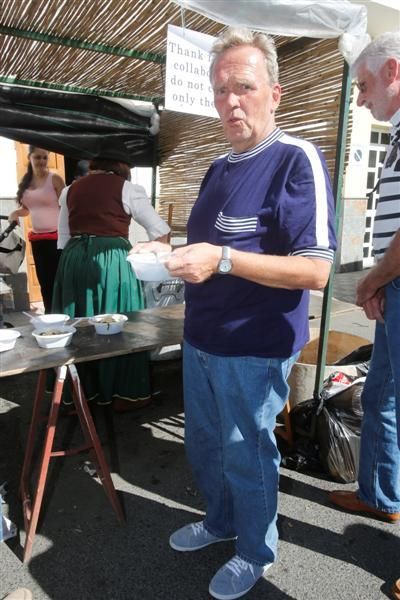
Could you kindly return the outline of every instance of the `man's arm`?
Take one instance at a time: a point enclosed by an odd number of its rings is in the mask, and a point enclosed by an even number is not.
[[[398,276],[400,275],[400,230],[398,230],[383,257],[369,272],[365,277],[360,280],[357,287],[356,304],[362,306],[377,293],[378,290]]]
[[[265,286],[289,289],[322,289],[328,281],[331,265],[330,261],[302,256],[277,256],[244,252],[232,249],[231,254],[233,268],[230,274]],[[192,283],[201,283],[218,272],[218,264],[221,257],[222,247],[204,243],[186,246],[175,250],[166,265],[172,276],[181,278]]]

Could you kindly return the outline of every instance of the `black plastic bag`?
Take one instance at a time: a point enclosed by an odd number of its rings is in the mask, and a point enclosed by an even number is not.
[[[339,360],[335,362],[335,366],[348,365],[357,365],[357,369],[360,376],[364,375],[368,372],[370,359],[371,359],[373,345],[372,343],[361,346]]]
[[[356,481],[358,474],[361,426],[363,413],[361,405],[361,395],[365,378],[360,378],[340,392],[329,398],[325,399],[321,412],[317,417],[316,438],[319,449],[319,457],[327,473],[336,481],[347,483]]]
[[[316,437],[317,416],[320,404],[319,400],[310,399],[297,405],[292,409],[290,413],[292,428],[294,433],[295,441],[294,445],[290,447],[287,446],[281,449],[282,458],[281,462],[284,467],[301,472],[315,472],[320,473],[325,471],[324,467],[319,456],[319,449]]]
[[[290,414],[295,440],[294,446],[286,450],[282,459],[282,465],[299,471],[323,471],[336,481],[343,482],[353,482],[357,479],[360,447],[360,439],[362,416],[361,397],[365,376],[361,377],[350,376],[338,370],[331,374],[325,381],[320,397],[302,402],[293,408]],[[368,359],[368,351],[362,350],[363,356]],[[368,370],[368,362],[364,362],[365,369]]]

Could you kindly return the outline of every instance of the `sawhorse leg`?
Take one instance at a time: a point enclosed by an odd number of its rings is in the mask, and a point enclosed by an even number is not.
[[[50,459],[59,456],[75,454],[84,450],[90,450],[101,482],[120,522],[124,522],[124,514],[113,484],[108,466],[98,438],[96,430],[81,387],[77,371],[74,365],[63,365],[57,369],[56,381],[52,396],[50,411],[48,417],[45,438],[37,482],[32,507],[29,489],[29,479],[32,469],[32,460],[34,441],[38,423],[41,419],[40,411],[43,401],[47,371],[40,371],[36,392],[31,423],[29,429],[26,449],[20,483],[20,491],[22,502],[26,534],[23,558],[23,562],[27,562],[31,557],[33,542],[37,526],[46,483]],[[73,398],[80,424],[85,438],[86,444],[76,449],[53,451],[53,446],[62,394],[67,372],[71,377],[73,388]]]
[[[32,420],[29,430],[26,450],[20,484],[20,491],[22,502],[26,534],[26,538],[24,547],[23,562],[28,561],[31,557],[33,541],[35,535],[46,482],[47,474],[53,446],[59,409],[61,401],[62,392],[67,372],[67,366],[62,366],[57,369],[56,380],[51,403],[38,478],[32,508],[29,490],[29,476],[31,472],[33,448],[34,444],[36,429],[40,419],[40,410],[43,399],[47,372],[44,370],[40,372],[35,399]]]
[[[124,522],[124,516],[120,502],[113,484],[108,465],[94,425],[93,419],[84,396],[80,381],[75,365],[68,365],[73,387],[73,393],[74,401],[77,413],[85,439],[90,450],[91,456],[96,468],[96,470],[101,482],[120,523]]]

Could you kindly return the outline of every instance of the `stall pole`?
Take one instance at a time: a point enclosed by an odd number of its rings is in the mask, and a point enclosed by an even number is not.
[[[351,79],[347,62],[344,62],[342,81],[342,88],[336,150],[336,156],[335,169],[333,183],[333,192],[335,200],[337,238],[340,239],[342,226],[342,212],[343,180],[347,132],[349,112],[351,96]],[[327,351],[332,296],[333,294],[334,264],[329,279],[324,291],[323,298],[318,352],[316,374],[314,390],[314,398],[319,400],[323,385]]]

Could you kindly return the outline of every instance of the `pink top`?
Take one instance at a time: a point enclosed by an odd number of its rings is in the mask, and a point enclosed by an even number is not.
[[[29,210],[32,224],[32,232],[40,233],[56,231],[58,226],[59,207],[58,198],[52,182],[53,174],[50,172],[43,186],[35,189],[26,189],[22,197],[22,204]]]

